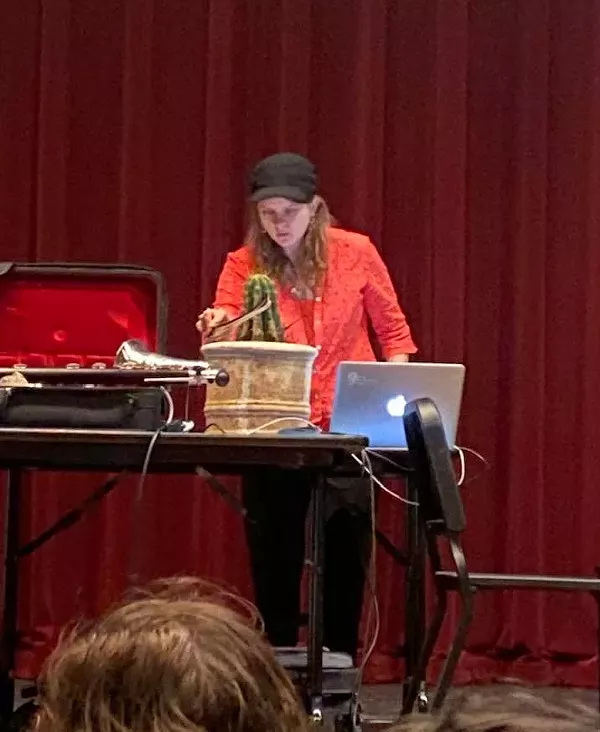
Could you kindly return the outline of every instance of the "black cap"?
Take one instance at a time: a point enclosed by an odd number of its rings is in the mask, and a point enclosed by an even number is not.
[[[292,153],[278,153],[264,159],[255,166],[250,178],[251,199],[256,202],[275,197],[282,197],[300,203],[309,203],[316,193],[317,177],[315,166],[307,159],[302,156]]]

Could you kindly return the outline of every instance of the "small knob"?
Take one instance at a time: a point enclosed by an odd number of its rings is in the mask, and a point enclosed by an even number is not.
[[[220,369],[217,374],[215,378],[215,384],[221,387],[228,385],[230,378],[228,372],[223,369]]]

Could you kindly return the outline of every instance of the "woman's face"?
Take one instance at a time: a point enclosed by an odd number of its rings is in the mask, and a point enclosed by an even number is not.
[[[312,204],[306,204],[298,203],[282,197],[275,197],[260,201],[257,205],[258,215],[262,226],[272,240],[285,250],[291,250],[297,246],[304,236],[310,223],[312,214]]]

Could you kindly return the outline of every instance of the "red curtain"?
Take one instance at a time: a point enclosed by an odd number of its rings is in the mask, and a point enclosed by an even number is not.
[[[422,360],[466,362],[468,374],[460,441],[484,454],[491,468],[475,482],[478,464],[470,458],[465,495],[469,523],[466,545],[472,569],[590,574],[600,559],[597,518],[600,507],[600,390],[596,371],[600,358],[600,4],[593,0],[197,0],[0,0],[0,240],[2,259],[121,262],[151,265],[166,274],[170,300],[169,354],[192,357],[197,353],[195,314],[210,302],[224,254],[241,243],[245,176],[253,161],[284,148],[306,153],[320,166],[323,192],[343,225],[368,232],[381,247],[420,345]],[[549,683],[594,684],[594,608],[591,600],[569,596],[505,593],[481,597],[459,677],[464,681],[516,675]],[[116,596],[126,580],[132,485],[127,485],[23,566],[20,673],[30,673],[47,646],[46,634],[77,612],[95,612]],[[249,592],[241,519],[217,496],[188,478],[150,480],[144,497],[145,571],[154,575],[186,571],[222,579]],[[398,676],[397,647],[402,638],[403,573],[382,553],[378,560],[378,590],[384,622],[370,677],[387,681]],[[90,480],[62,475],[41,491],[29,489],[22,538],[36,533],[90,490]],[[382,497],[381,528],[399,542],[403,534],[403,508]]]

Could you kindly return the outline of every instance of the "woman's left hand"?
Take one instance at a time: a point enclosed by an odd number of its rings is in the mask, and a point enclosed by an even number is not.
[[[409,360],[409,355],[407,354],[397,354],[388,358],[388,362],[408,362]]]

